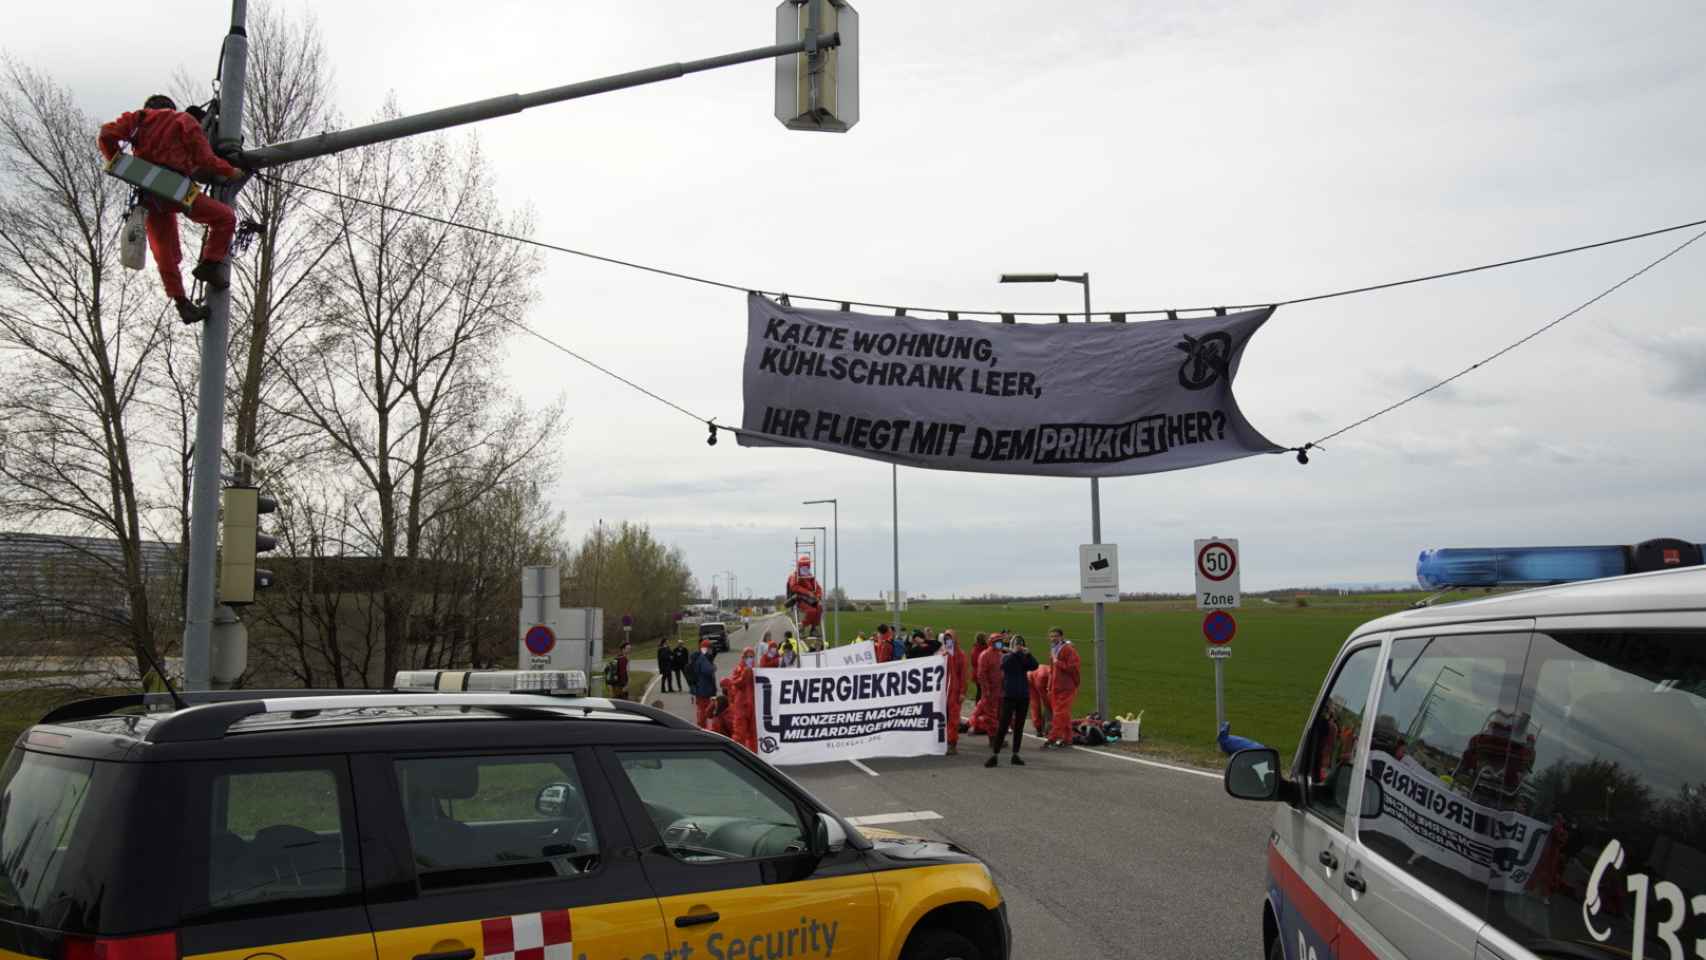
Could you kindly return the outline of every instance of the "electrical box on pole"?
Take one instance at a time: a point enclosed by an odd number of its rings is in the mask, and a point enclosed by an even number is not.
[[[776,118],[790,129],[826,132],[845,132],[858,122],[858,12],[843,0],[782,0],[776,10],[778,44],[805,43],[805,52],[776,57]],[[840,37],[838,46],[820,47],[816,39],[833,35]]]

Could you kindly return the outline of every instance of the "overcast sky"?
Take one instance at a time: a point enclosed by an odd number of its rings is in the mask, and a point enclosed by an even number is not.
[[[1706,217],[1706,6],[1683,2],[1450,4],[933,2],[862,0],[861,123],[845,136],[788,132],[772,118],[772,67],[758,63],[532,111],[478,127],[507,203],[535,211],[539,239],[773,290],[945,307],[1079,310],[1077,286],[996,287],[1000,271],[1090,272],[1098,310],[1272,301],[1532,253]],[[1607,299],[1458,384],[1339,438],[1302,467],[1288,454],[1102,482],[1104,539],[1120,544],[1123,589],[1188,591],[1193,537],[1241,537],[1245,588],[1413,579],[1416,551],[1430,546],[1626,543],[1664,534],[1705,541],[1706,415],[1706,239]],[[891,583],[890,467],[826,452],[707,447],[703,425],[518,336],[506,368],[519,392],[541,404],[562,396],[575,420],[558,452],[552,496],[577,530],[626,518],[683,547],[702,582],[731,569],[744,587],[780,592],[799,525],[830,524],[830,509],[796,505],[805,498],[840,498],[842,585],[867,597]],[[1691,234],[1681,233],[1465,278],[1281,309],[1246,351],[1236,394],[1254,426],[1287,446],[1315,439],[1480,358],[1588,299]],[[340,109],[352,122],[369,119],[391,93],[408,112],[772,43],[773,2],[296,3],[317,18],[334,63]],[[533,325],[703,416],[738,423],[745,314],[743,295],[547,253]],[[1088,482],[900,469],[901,587],[933,595],[1076,590],[1076,545],[1089,539]],[[152,2],[66,10],[47,3],[10,9],[0,48],[73,88],[92,115],[132,108],[179,69],[210,75],[229,8],[219,2]]]

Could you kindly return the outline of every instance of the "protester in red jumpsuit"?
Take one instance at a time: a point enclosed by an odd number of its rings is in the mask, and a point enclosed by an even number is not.
[[[732,677],[725,677],[719,681],[719,692],[710,709],[710,730],[732,739],[734,735],[733,716],[733,700]]]
[[[1050,630],[1052,662],[1050,703],[1053,713],[1050,730],[1045,746],[1065,747],[1072,743],[1072,704],[1080,683],[1080,658],[1072,644],[1066,640],[1062,630],[1055,628]]]
[[[749,646],[743,649],[739,662],[727,681],[730,700],[730,722],[733,729],[732,739],[756,754],[757,748],[755,717],[755,684],[754,667],[757,659],[753,648]]]
[[[947,700],[946,717],[947,754],[956,754],[968,669],[966,654],[958,649],[956,635],[950,630],[943,634],[940,654],[944,659],[947,676],[946,685]]]
[[[977,674],[977,663],[982,653],[988,649],[988,639],[985,633],[976,633],[974,640],[974,644],[970,652],[968,664],[970,668],[973,685],[974,700],[982,700],[982,686]]]
[[[780,667],[781,663],[780,651],[776,642],[770,634],[766,633],[763,639],[764,651],[758,665],[764,668],[775,668]]]
[[[120,142],[129,142],[135,157],[200,180],[239,178],[241,171],[214,153],[196,117],[178,111],[170,97],[155,95],[146,100],[143,110],[127,112],[101,127],[98,138],[99,151],[110,162],[120,151]],[[146,209],[146,233],[167,295],[173,299],[183,323],[193,323],[205,319],[205,308],[197,308],[186,296],[180,273],[181,253],[177,220],[179,212],[187,213],[191,220],[208,228],[194,275],[216,289],[228,286],[227,258],[237,222],[232,208],[204,193],[197,196],[187,211],[173,202],[144,192],[142,203]]]
[[[879,663],[888,662],[892,657],[892,628],[887,623],[879,624],[873,642],[875,661]]]
[[[812,573],[812,562],[809,556],[802,555],[798,559],[796,571],[789,576],[786,589],[787,597],[785,605],[795,609],[795,616],[803,634],[820,634],[819,626],[822,618],[823,591]]]
[[[1033,724],[1036,735],[1040,737],[1047,737],[1046,723],[1051,711],[1051,690],[1052,670],[1050,664],[1042,664],[1037,669],[1030,672],[1028,678],[1031,693],[1030,700]]]
[[[973,664],[980,691],[969,725],[969,731],[976,734],[995,735],[1002,694],[1001,660],[1005,653],[1006,640],[1004,634],[997,633],[992,636],[989,645]]]

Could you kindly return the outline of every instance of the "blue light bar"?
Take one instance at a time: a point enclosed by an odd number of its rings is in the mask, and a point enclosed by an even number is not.
[[[1417,563],[1417,579],[1424,588],[1441,589],[1452,587],[1486,587],[1506,585],[1542,585],[1617,576],[1630,572],[1628,548],[1621,546],[1569,546],[1565,547],[1468,548],[1440,548],[1420,551]]]

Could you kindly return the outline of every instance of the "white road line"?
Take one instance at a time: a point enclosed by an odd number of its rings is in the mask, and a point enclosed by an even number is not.
[[[1123,754],[1089,748],[1079,745],[1072,745],[1072,749],[1079,751],[1147,766],[1189,774],[1216,780],[1223,780],[1222,774],[1128,756]],[[1027,738],[1040,741],[1045,739],[1032,734],[1026,734]]]
[[[877,772],[858,760],[849,760],[850,763],[867,774],[873,777],[880,776]]]
[[[846,818],[848,822],[856,826],[872,826],[905,822],[936,820],[944,819],[938,812],[928,811],[917,811],[869,815]]]
[[[662,672],[655,673],[641,697],[641,703],[648,705],[652,702],[653,696],[656,689],[659,685],[662,678]]]

